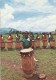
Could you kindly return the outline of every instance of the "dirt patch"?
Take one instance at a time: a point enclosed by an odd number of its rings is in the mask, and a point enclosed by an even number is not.
[[[21,66],[17,66],[19,65],[15,62],[16,63],[12,63],[12,61],[10,60],[1,59],[1,65],[4,65],[8,67],[9,68],[10,68],[14,69],[18,71],[19,70],[21,70]]]

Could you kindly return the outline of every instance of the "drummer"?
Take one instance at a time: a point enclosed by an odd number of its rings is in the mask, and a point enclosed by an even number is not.
[[[45,49],[47,45],[47,37],[45,33],[43,33],[42,38],[42,44]]]
[[[2,51],[5,47],[4,39],[2,35],[0,35],[0,47]]]
[[[39,34],[37,34],[36,39],[36,40],[40,39]]]
[[[34,36],[32,32],[30,35],[30,37],[31,47],[34,48]]]
[[[18,42],[20,38],[20,37],[17,32],[16,37],[16,41]]]
[[[46,40],[47,38],[45,33],[43,33],[42,38],[42,40]]]
[[[48,36],[48,40],[50,43],[50,40],[53,40],[53,34],[52,36],[51,31]]]
[[[20,43],[19,39],[20,41],[20,36],[18,34],[17,32],[15,39],[16,37],[15,47],[17,51],[20,47]]]
[[[22,36],[24,36],[22,40],[23,44],[22,47],[23,45],[23,49],[28,48],[32,47],[31,46],[31,42],[29,37],[28,36],[28,32],[25,32],[25,35]],[[37,61],[39,60],[36,60],[34,57],[34,61]]]
[[[30,39],[31,41],[34,40],[34,36],[32,32],[30,35]]]
[[[13,42],[13,38],[11,34],[9,34],[8,39],[8,43],[7,44],[8,50],[12,50]]]
[[[2,35],[0,35],[0,49],[1,47]]]
[[[51,35],[51,31],[48,36],[48,46],[50,46],[50,41],[54,39],[52,33]]]
[[[30,40],[28,36],[28,32],[24,32],[26,33],[24,34],[22,39],[23,45],[22,44],[23,48],[29,48],[30,46]]]
[[[10,34],[9,33],[8,40],[10,41],[14,40],[13,39],[12,35]]]

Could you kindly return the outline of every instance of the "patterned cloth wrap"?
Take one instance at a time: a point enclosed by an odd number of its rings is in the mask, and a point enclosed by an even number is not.
[[[30,40],[29,40],[25,38],[22,40],[23,44],[24,49],[25,48],[29,48],[30,46]]]

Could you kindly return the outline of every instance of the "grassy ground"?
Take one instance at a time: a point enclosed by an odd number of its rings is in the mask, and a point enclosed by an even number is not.
[[[21,62],[20,50],[16,51],[18,50],[9,51],[5,50],[7,51],[3,51],[1,52],[0,50],[0,60],[1,58],[0,68],[1,72],[0,73],[0,79],[3,80],[38,80],[36,79],[27,79],[23,77],[23,72],[20,70]],[[55,77],[55,79],[54,80],[56,79],[56,49],[34,49],[34,55],[37,60],[38,58],[38,62],[35,62],[35,71],[39,73],[39,72],[44,73],[47,75],[49,75],[53,77]],[[56,36],[54,36],[55,38],[56,40]],[[16,64],[16,68],[15,66]]]
[[[18,69],[19,70],[15,70],[13,67],[14,65],[18,66],[18,68],[21,64],[21,61],[20,52],[15,50],[13,51],[11,51],[7,52],[9,51],[1,52],[0,57],[1,55],[1,61],[3,61],[3,60],[7,62],[5,63],[0,66],[1,70],[1,80],[7,80],[5,79],[10,80],[28,80],[24,78],[23,79],[22,72],[22,71]],[[34,63],[37,65],[35,66],[35,70],[36,72],[40,72],[51,75],[52,76],[56,76],[56,50],[50,49],[38,49],[34,50],[34,52],[36,54],[34,54],[36,58],[37,59],[40,61]],[[8,64],[9,63],[11,64]],[[11,67],[11,66],[12,66],[12,67]]]

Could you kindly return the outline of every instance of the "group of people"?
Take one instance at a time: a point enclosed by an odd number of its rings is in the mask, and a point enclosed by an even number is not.
[[[43,33],[41,38],[40,38],[39,34],[37,34],[36,39],[34,39],[34,36],[32,32],[28,37],[28,33],[25,33],[25,35],[22,40],[24,45],[24,47],[29,47],[30,45],[33,49],[34,47],[34,40],[38,40],[39,40],[39,43],[41,39],[42,41],[43,45],[44,45],[46,46],[42,46],[45,47],[47,46],[45,45],[47,41],[48,40],[48,46],[50,46],[50,41],[54,39],[53,34],[52,36],[51,31],[48,36],[48,39],[47,37],[47,35],[44,33]],[[27,35],[26,36],[26,34],[27,34]]]
[[[26,49],[32,47],[33,49],[32,40],[34,40],[34,36],[31,32],[30,37],[28,33],[29,32],[25,32],[24,36],[23,34],[24,37],[22,39],[22,45],[23,49]],[[34,61],[39,61],[35,58],[34,56]]]
[[[27,48],[31,47],[34,48],[34,42],[35,38],[34,40],[34,34],[32,33],[29,34],[28,32],[25,32],[22,37],[21,42],[22,40],[22,48]],[[13,37],[10,33],[7,39],[8,41],[8,47],[9,49],[11,45],[12,48],[13,41]],[[0,35],[0,48],[3,49],[5,48],[5,44],[4,39],[2,35]],[[43,40],[47,40],[47,37],[45,33],[44,34],[43,32],[42,37],[41,39],[40,37],[37,33],[36,40],[41,40],[39,39]],[[53,35],[50,33],[49,32],[48,39],[48,46],[50,42],[50,40],[54,39],[53,38]],[[20,37],[17,33],[16,36],[15,35],[17,46],[18,44],[19,39],[20,41]],[[10,43],[11,43],[11,44],[10,45]]]
[[[51,31],[48,36],[48,42],[51,42],[49,41],[54,39],[54,38],[52,34],[51,35]],[[45,33],[43,33],[42,36],[42,40],[47,39],[47,37]],[[40,37],[37,33],[36,39],[40,39]]]
[[[7,44],[8,50],[12,48],[13,44],[13,37],[10,33],[9,36],[7,38],[7,42],[5,42],[9,44]],[[4,37],[1,35],[0,36],[0,48],[2,51],[5,47]],[[16,42],[18,42],[20,38],[20,35],[19,37],[17,33],[16,36]]]
[[[34,40],[34,36],[31,32],[30,37],[28,32],[25,32],[24,37],[22,39],[23,47],[26,48],[32,47],[32,48],[34,47],[30,45],[32,45],[32,41]]]
[[[13,41],[13,36],[10,34],[9,34],[8,38],[9,42],[10,40]],[[20,37],[17,33],[15,39],[16,37],[16,41],[19,41]]]

